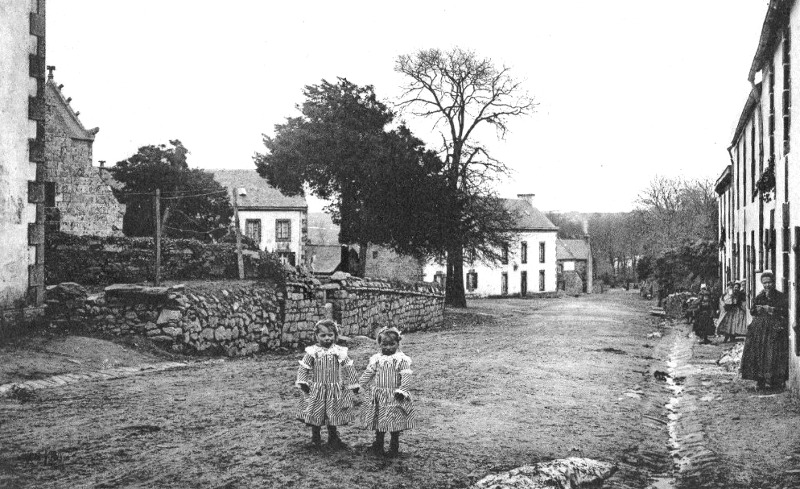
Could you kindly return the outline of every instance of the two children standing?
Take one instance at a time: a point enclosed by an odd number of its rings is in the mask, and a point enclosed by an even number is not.
[[[308,347],[298,369],[296,384],[305,394],[301,402],[298,418],[312,428],[312,444],[321,445],[321,426],[327,426],[329,447],[338,448],[345,446],[338,435],[337,427],[347,424],[355,420],[354,395],[364,388],[370,403],[364,403],[360,413],[361,427],[375,431],[375,440],[370,449],[376,454],[384,454],[385,433],[390,432],[389,455],[396,456],[399,451],[399,435],[401,431],[413,428],[417,422],[412,399],[408,390],[412,377],[411,359],[400,350],[401,333],[395,328],[384,328],[376,335],[381,351],[370,358],[367,368],[359,378],[356,373],[353,362],[347,355],[347,348],[337,345],[338,331],[336,323],[331,320],[321,320],[315,326],[315,345]]]

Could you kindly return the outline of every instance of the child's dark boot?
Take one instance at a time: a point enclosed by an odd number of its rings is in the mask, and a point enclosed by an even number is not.
[[[335,449],[343,449],[347,448],[346,444],[339,437],[337,428],[334,426],[328,426],[328,447]]]
[[[322,444],[320,428],[315,426],[313,427],[312,428],[312,445],[319,447]]]
[[[376,435],[375,440],[371,446],[369,451],[378,456],[383,456],[385,452],[384,453],[384,448],[385,432],[376,432],[375,435]]]
[[[399,454],[399,432],[391,432],[391,436],[388,455],[391,457],[397,457]]]

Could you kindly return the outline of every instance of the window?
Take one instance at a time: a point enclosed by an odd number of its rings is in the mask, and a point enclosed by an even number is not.
[[[508,243],[504,243],[502,247],[501,265],[502,264],[508,264],[509,256],[509,247]]]
[[[775,128],[775,98],[774,94],[775,84],[775,72],[774,63],[771,62],[769,67],[768,88],[768,134],[770,150],[769,151],[769,163],[773,163],[775,158],[775,142],[774,138]]]
[[[539,273],[539,291],[545,291],[545,270],[540,270]]]
[[[527,275],[527,271],[522,271],[520,277],[521,277],[520,290],[520,295],[524,298],[527,294],[527,281],[528,283]]]
[[[276,241],[291,241],[291,220],[276,220]]]
[[[747,147],[746,132],[742,131],[741,140],[742,147],[741,151],[742,159],[742,190],[741,188],[742,196],[742,205],[744,208],[747,204],[747,187],[748,189],[747,180]],[[751,178],[752,181],[752,175]]]
[[[545,263],[545,242],[539,242],[539,263]]]
[[[750,157],[751,165],[751,191],[752,199],[754,202],[756,195],[756,182],[758,179],[756,171],[756,156],[755,152],[756,142],[756,122],[754,117],[753,119],[751,129],[751,153]]]
[[[501,294],[504,295],[508,295],[508,273],[506,272],[502,272],[501,275]]]
[[[245,235],[252,240],[260,247],[262,234],[261,231],[261,219],[246,219],[245,224]]]
[[[791,49],[790,30],[788,25],[785,30],[783,38],[782,57],[783,70],[782,105],[783,127],[783,135],[784,155],[790,153],[790,131],[791,121],[790,117],[791,99],[791,86],[790,59]]]
[[[478,274],[474,271],[470,271],[467,275],[467,281],[466,285],[468,291],[473,291],[477,289],[478,285]]]
[[[373,251],[372,255],[373,259],[377,259],[378,257],[378,252],[377,250],[373,250]]]
[[[522,243],[521,241],[521,257],[520,259],[522,264],[526,264],[527,262],[527,242],[523,241]]]

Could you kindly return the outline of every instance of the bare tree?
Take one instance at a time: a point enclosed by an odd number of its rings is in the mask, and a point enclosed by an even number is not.
[[[446,52],[436,49],[422,50],[412,54],[397,57],[395,70],[409,78],[401,98],[400,107],[417,116],[434,118],[434,129],[439,131],[441,142],[440,151],[445,162],[444,172],[454,200],[460,195],[493,197],[487,186],[509,171],[506,165],[490,156],[485,146],[476,139],[475,132],[481,126],[493,126],[501,140],[507,132],[509,119],[531,113],[536,105],[533,100],[522,88],[520,82],[511,77],[509,67],[496,67],[491,59],[478,57],[473,51],[456,48]],[[461,233],[456,233],[447,247],[447,272],[446,301],[450,306],[466,307],[463,278],[463,260],[466,243]],[[454,202],[451,208],[458,208],[459,204]]]

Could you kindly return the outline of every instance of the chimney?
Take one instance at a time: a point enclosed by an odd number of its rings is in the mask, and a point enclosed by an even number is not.
[[[106,161],[107,160],[99,160],[100,169],[104,169],[104,168]]]
[[[532,194],[517,194],[517,198],[519,199],[526,200],[533,208],[534,206],[534,198],[535,194],[530,193]]]
[[[587,219],[583,219],[582,224],[582,228],[584,236],[587,237],[589,236],[588,224],[588,220]]]

